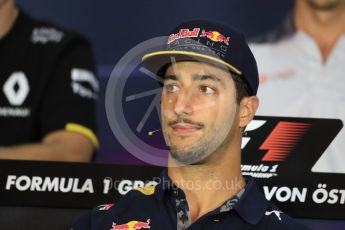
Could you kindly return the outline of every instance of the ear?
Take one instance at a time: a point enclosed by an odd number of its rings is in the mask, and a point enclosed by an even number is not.
[[[250,97],[245,97],[241,100],[240,104],[239,117],[239,127],[243,127],[242,128],[248,125],[249,123],[253,118],[256,112],[259,105],[259,101],[258,97],[254,96],[248,96]]]

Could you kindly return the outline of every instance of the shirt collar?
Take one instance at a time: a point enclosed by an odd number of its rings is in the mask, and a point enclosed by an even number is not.
[[[164,169],[161,174],[160,176],[160,180],[156,187],[156,191],[155,194],[158,200],[163,201],[165,196],[167,193],[167,192],[177,188],[173,183],[171,179],[169,177],[167,173],[167,169]]]
[[[267,208],[268,202],[254,179],[250,177],[246,177],[246,185],[243,192],[240,196],[239,201],[234,204],[233,208],[240,216],[244,220],[249,223],[253,225],[257,224],[263,217]],[[157,185],[155,194],[158,200],[163,201],[168,192],[174,190],[179,189],[173,183],[169,177],[167,173],[167,169],[164,169],[160,176],[160,181]]]
[[[247,181],[244,192],[241,196],[240,200],[234,205],[234,209],[241,217],[243,219],[247,222],[253,225],[257,224],[263,217],[267,208],[268,202],[259,188],[254,179],[250,177],[246,177]]]

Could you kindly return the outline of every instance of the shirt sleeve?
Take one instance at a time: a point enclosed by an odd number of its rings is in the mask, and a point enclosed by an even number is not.
[[[112,221],[114,216],[112,215],[108,215],[109,213],[112,214],[114,210],[114,204],[104,204],[96,207],[87,213],[79,217],[75,223],[73,223],[71,230],[77,230],[104,229],[109,229],[105,226],[111,226]]]
[[[98,97],[99,83],[95,74],[95,70],[91,48],[88,42],[84,38],[77,36],[69,37],[63,40],[62,44],[59,44],[58,52],[52,52],[57,56],[52,58],[52,69],[49,77],[48,84],[42,103],[40,114],[40,131],[42,137],[51,132],[58,130],[65,130],[82,134],[91,140],[95,147],[98,148],[98,140],[96,136],[96,110],[95,106]]]
[[[72,228],[71,226],[70,230],[90,230],[91,228],[91,221],[90,223],[91,217],[91,212],[89,212],[80,217],[79,218],[74,224],[73,222]]]

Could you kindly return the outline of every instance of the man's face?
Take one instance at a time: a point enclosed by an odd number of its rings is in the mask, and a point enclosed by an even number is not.
[[[214,152],[217,151],[222,144],[229,141],[232,136],[230,131],[237,124],[234,124],[237,109],[235,88],[234,83],[229,72],[205,63],[188,61],[190,62],[178,62],[171,65],[166,72],[162,97],[162,125],[164,137],[167,144],[170,148],[170,153],[173,158],[183,164],[189,164],[198,163]]]
[[[344,6],[345,5],[345,1],[343,0],[307,0],[308,5],[312,8],[316,10],[319,10],[326,11],[335,9],[342,5]]]

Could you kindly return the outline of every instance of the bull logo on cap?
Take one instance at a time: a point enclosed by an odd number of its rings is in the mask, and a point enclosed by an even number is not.
[[[223,35],[217,31],[208,31],[202,30],[202,32],[200,36],[201,37],[206,37],[215,42],[222,42],[227,45],[229,45],[230,37],[227,37]]]

